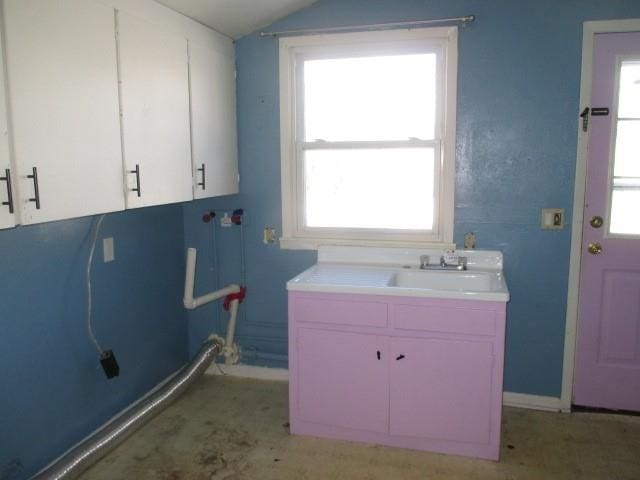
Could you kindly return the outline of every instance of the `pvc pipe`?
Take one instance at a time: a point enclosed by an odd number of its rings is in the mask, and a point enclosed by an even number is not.
[[[202,376],[215,358],[220,352],[220,343],[214,339],[204,343],[198,353],[191,362],[183,367],[174,377],[145,398],[141,400],[108,422],[93,434],[35,475],[31,480],[68,480],[75,479],[90,467],[164,409],[184,392],[191,385]]]
[[[230,294],[241,292],[240,286],[235,284],[231,284],[221,289],[196,298],[193,297],[194,292],[197,252],[195,248],[187,248],[187,255],[183,302],[185,307],[190,310],[225,297]],[[234,340],[237,321],[237,315],[240,301],[236,299],[231,301],[230,306],[230,316],[227,328],[227,333],[224,347],[222,353],[225,357],[225,362],[227,365],[234,363],[234,357],[238,356],[234,353]]]
[[[189,309],[193,309],[227,296],[227,295],[240,292],[240,286],[235,284],[231,284],[221,289],[196,298],[194,298],[195,271],[197,255],[197,252],[195,248],[188,248],[187,253],[187,260],[183,301],[185,308]]]
[[[239,301],[236,299],[231,301],[230,306],[230,316],[227,328],[227,333],[225,343],[225,347],[223,351],[225,358],[225,363],[230,366],[233,362],[232,353],[233,355],[233,348],[237,319],[237,314],[239,305]]]

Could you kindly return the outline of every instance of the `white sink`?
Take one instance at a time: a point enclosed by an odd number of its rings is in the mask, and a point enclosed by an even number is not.
[[[496,286],[497,274],[493,272],[475,272],[443,271],[426,271],[406,270],[396,274],[391,285],[403,288],[433,289],[440,290],[450,290],[488,292],[493,290]]]
[[[469,269],[465,271],[435,271],[419,269],[417,264],[424,251],[414,250],[359,248],[354,252],[352,247],[331,247],[331,252],[319,251],[319,263],[287,282],[287,289],[291,291],[307,291],[333,293],[362,294],[480,300],[505,302],[509,300],[509,293],[502,271],[502,255],[498,252],[469,251],[464,253],[468,258]]]

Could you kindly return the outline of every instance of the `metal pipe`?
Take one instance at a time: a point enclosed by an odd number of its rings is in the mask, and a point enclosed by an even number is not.
[[[260,37],[296,36],[299,35],[306,35],[328,33],[353,32],[365,30],[379,30],[401,28],[416,28],[422,26],[437,24],[457,22],[464,24],[475,21],[475,15],[464,16],[416,21],[397,22],[374,24],[356,25],[336,27],[332,27],[309,29],[304,29],[284,31],[268,32],[260,32]]]
[[[31,480],[68,480],[75,479],[95,463],[164,409],[177,398],[205,372],[215,358],[220,352],[220,345],[217,340],[212,339],[205,342],[198,353],[189,364],[185,365],[175,376],[155,391],[139,401],[110,421],[83,441],[35,475]]]

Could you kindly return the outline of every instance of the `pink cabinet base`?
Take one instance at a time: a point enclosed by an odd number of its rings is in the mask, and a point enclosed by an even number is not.
[[[499,302],[313,293],[289,291],[290,433],[371,443],[396,447],[499,460],[506,305]]]

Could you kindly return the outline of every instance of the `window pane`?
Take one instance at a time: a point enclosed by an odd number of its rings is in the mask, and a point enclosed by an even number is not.
[[[610,232],[616,234],[627,234],[640,235],[640,216],[638,213],[640,206],[640,188],[616,189],[614,188],[612,196],[612,206]]]
[[[626,120],[624,121],[618,121],[615,151],[614,176],[619,177],[640,177],[640,120]]]
[[[304,61],[304,94],[305,140],[346,141],[402,140],[413,137],[423,139],[433,139],[435,134],[436,108],[436,54],[414,54],[408,55],[312,60]]]
[[[363,229],[432,230],[434,218],[434,150],[430,148],[399,148],[395,149],[374,149],[306,150],[304,159],[306,207],[306,226]]]
[[[640,61],[628,61],[621,64],[619,95],[618,118],[640,118]]]

